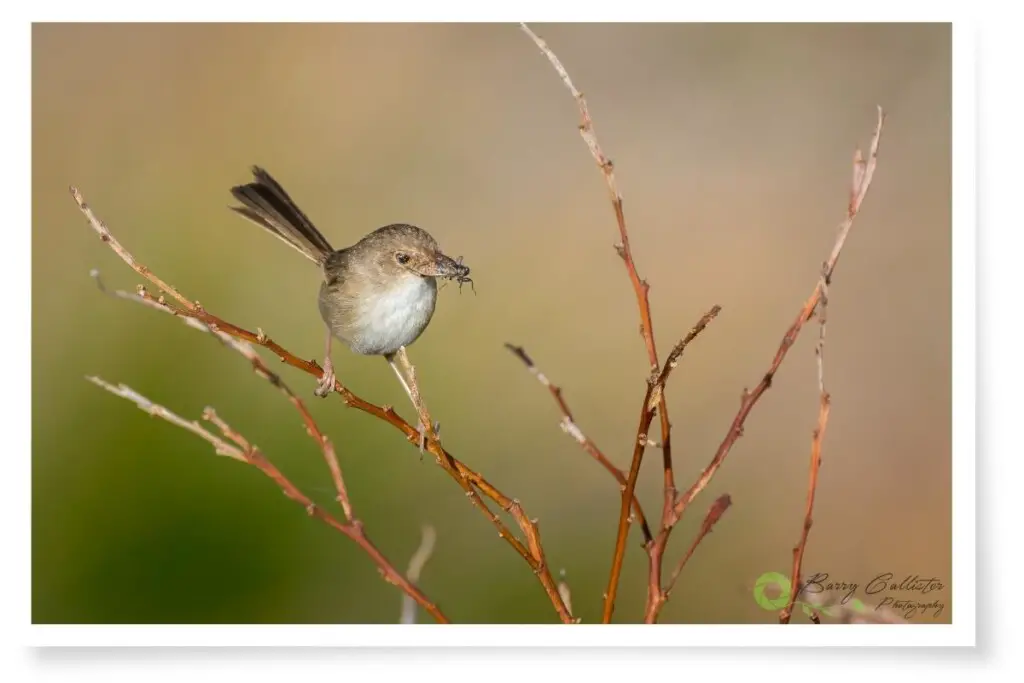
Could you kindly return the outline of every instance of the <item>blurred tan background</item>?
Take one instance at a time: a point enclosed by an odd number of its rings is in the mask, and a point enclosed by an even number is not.
[[[100,295],[88,272],[98,267],[108,286],[132,290],[139,280],[91,232],[66,192],[72,182],[138,259],[213,312],[251,330],[258,326],[301,357],[320,358],[323,334],[315,302],[318,275],[310,263],[227,210],[230,186],[247,181],[254,162],[270,169],[336,247],[389,222],[416,222],[472,267],[478,295],[446,286],[430,329],[409,351],[448,448],[539,517],[549,561],[569,578],[577,615],[597,621],[614,543],[619,488],[560,428],[552,399],[502,344],[521,343],[564,392],[581,426],[618,465],[626,468],[647,366],[633,294],[613,246],[618,236],[604,184],[576,130],[578,110],[546,59],[515,25],[35,25],[33,45],[33,609],[36,622],[395,622],[402,597],[349,541],[307,517],[256,470],[213,455],[208,445],[83,381],[88,373],[125,383],[191,420],[211,404],[313,497],[329,504],[331,479],[293,409],[235,355],[167,316]],[[889,113],[876,180],[837,270],[830,298],[826,380],[834,400],[806,569],[862,585],[882,572],[940,578],[946,589],[929,595],[947,606],[913,621],[951,621],[950,586],[950,27],[942,25],[536,25],[587,96],[600,140],[616,165],[639,271],[649,280],[656,333],[663,356],[712,303],[724,311],[689,351],[668,388],[679,484],[684,487],[707,464],[736,411],[741,391],[757,382],[814,282],[845,210],[854,146],[869,142],[878,103]],[[337,446],[355,507],[383,552],[404,568],[426,522],[438,527],[439,542],[420,584],[456,622],[552,622],[556,618],[535,577],[441,471],[381,422],[312,396],[312,377],[282,368]],[[802,519],[810,438],[816,414],[815,327],[799,341],[718,476],[674,534],[666,565],[680,557],[714,497],[728,491],[735,504],[692,559],[664,613],[665,622],[774,622],[750,595],[759,574],[788,570]],[[411,412],[386,363],[335,349],[339,374],[359,395]],[[620,591],[616,621],[639,619],[647,562],[634,529]],[[652,519],[660,506],[660,454],[649,450],[639,489]]]

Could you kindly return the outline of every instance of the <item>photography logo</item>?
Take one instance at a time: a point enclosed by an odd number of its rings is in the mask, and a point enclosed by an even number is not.
[[[757,579],[753,591],[754,599],[761,608],[770,611],[779,612],[786,607],[792,594],[792,584],[788,577],[778,572],[766,572]],[[794,604],[794,608],[799,607],[809,617],[816,613],[832,616],[830,607],[819,607],[797,599]],[[869,609],[859,599],[854,597],[844,607],[856,612],[865,612]]]
[[[937,578],[923,578],[917,575],[908,576],[899,581],[895,580],[892,573],[879,574],[863,585],[857,582],[831,580],[827,573],[816,573],[805,581],[794,603],[794,610],[798,607],[808,617],[826,616],[848,620],[852,617],[862,617],[872,621],[892,621],[888,614],[902,616],[898,621],[924,616],[941,617],[946,603],[932,595],[922,601],[916,598],[943,590],[945,585]],[[778,613],[787,606],[793,594],[793,586],[788,576],[778,572],[765,572],[756,581],[753,590],[754,601],[763,609]],[[855,596],[858,591],[875,598],[879,603],[871,606]]]

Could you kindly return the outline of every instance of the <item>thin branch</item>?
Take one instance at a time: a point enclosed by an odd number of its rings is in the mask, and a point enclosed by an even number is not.
[[[164,292],[170,295],[182,305],[190,309],[194,306],[174,288],[164,282],[145,266],[137,262],[131,254],[121,246],[119,242],[113,238],[106,225],[95,216],[77,189],[71,186],[70,190],[80,209],[85,215],[90,225],[96,232],[102,241],[106,243],[110,248],[136,272],[153,283]]]
[[[638,275],[631,254],[622,206],[622,198],[616,186],[612,165],[598,144],[585,99],[573,83],[566,70],[547,44],[523,24],[523,29],[544,53],[576,101],[581,115],[580,133],[603,174],[610,193],[622,241],[616,248],[625,263],[636,293],[641,316],[641,331],[647,343],[653,378],[649,383],[639,424],[633,458],[623,495],[615,552],[604,604],[603,619],[606,624],[611,619],[628,528],[628,513],[645,446],[651,442],[648,431],[655,412],[660,413],[665,481],[661,531],[653,543],[648,543],[649,567],[649,585],[646,618],[654,617],[666,598],[660,587],[661,561],[670,532],[692,500],[708,483],[741,433],[747,415],[768,387],[783,358],[804,324],[814,312],[823,288],[828,284],[852,224],[870,185],[877,162],[877,153],[884,116],[882,109],[878,108],[878,123],[866,163],[858,150],[855,158],[853,187],[848,205],[847,218],[840,227],[839,235],[825,267],[821,283],[784,339],[773,365],[753,392],[745,392],[740,409],[726,437],[711,463],[685,494],[679,497],[675,489],[672,469],[670,427],[664,395],[665,376],[678,360],[671,356],[659,375],[648,301],[649,286]]]
[[[612,162],[604,153],[598,142],[585,98],[576,87],[559,59],[546,43],[525,24],[521,24],[522,30],[528,35],[547,58],[577,103],[580,114],[579,132],[603,175],[609,192],[621,241],[614,247],[624,263],[636,297],[640,320],[641,333],[645,342],[651,374],[657,372],[659,364],[649,300],[649,284],[639,276],[632,254],[624,213],[622,196],[617,186]],[[637,478],[646,446],[650,440],[648,434],[649,422],[645,427],[641,419],[628,478],[622,492],[622,501],[615,548],[603,612],[603,623],[610,623],[628,532],[630,506],[634,497]],[[662,391],[657,400],[660,423],[664,487],[662,513],[662,527],[667,523],[676,494],[671,452],[671,428],[665,396]],[[644,400],[645,407],[650,399],[650,386]]]
[[[565,568],[559,572],[559,578],[558,587],[559,593],[570,614],[572,613],[571,590],[567,581]]]
[[[745,420],[762,395],[770,388],[775,374],[798,337],[804,325],[813,315],[823,293],[823,287],[828,286],[853,222],[869,189],[877,163],[877,154],[885,117],[882,107],[877,107],[878,118],[870,148],[869,158],[865,161],[858,149],[854,159],[854,183],[846,217],[840,225],[838,236],[830,256],[823,269],[824,277],[819,279],[811,295],[784,336],[769,369],[754,390],[743,393],[740,407],[726,435],[711,461],[694,484],[679,498],[674,507],[674,516],[677,520],[693,500],[708,484],[742,433]]]
[[[531,557],[536,559],[537,565],[534,570],[563,623],[576,623],[569,610],[562,599],[556,583],[552,577],[541,542],[538,519],[527,517],[518,500],[513,500],[505,510],[513,517],[524,532]]]
[[[436,531],[432,525],[424,525],[421,534],[421,543],[411,558],[406,575],[411,582],[418,582],[423,568],[433,554],[436,538]],[[402,600],[401,624],[416,624],[416,603],[406,593]]]
[[[194,434],[205,440],[213,446],[216,454],[232,458],[241,462],[248,462],[243,453],[237,448],[229,444],[205,429],[196,420],[188,421],[160,405],[154,403],[125,384],[113,385],[96,376],[87,376],[86,379],[116,396],[126,399],[136,404],[138,408],[151,415],[157,417]]]
[[[506,348],[522,361],[529,371],[550,393],[554,399],[562,415],[560,426],[563,431],[571,437],[589,454],[611,474],[621,486],[625,486],[627,481],[626,475],[610,461],[591,439],[586,436],[576,422],[559,386],[553,384],[545,374],[537,367],[532,359],[522,347],[506,343]],[[652,540],[652,535],[638,498],[633,497],[633,507],[641,526],[645,544]]]
[[[822,393],[820,397],[819,410],[816,427],[813,433],[811,451],[811,462],[809,470],[809,479],[804,518],[799,542],[793,549],[793,563],[791,584],[793,588],[787,604],[780,614],[780,623],[789,623],[795,602],[802,589],[801,568],[809,533],[813,522],[812,517],[816,490],[821,461],[821,452],[822,442],[827,424],[830,410],[830,396],[826,393]]]
[[[670,374],[679,365],[679,360],[687,347],[721,311],[721,306],[715,305],[705,314],[683,339],[679,341],[669,354],[661,371],[653,377],[651,395],[648,405],[648,410],[652,411],[656,409]]]
[[[99,270],[94,268],[88,273],[94,280],[99,290],[103,293],[111,297],[135,302],[148,307],[174,315],[174,309],[165,303],[161,303],[148,294],[143,286],[139,285],[139,291],[133,294],[122,290],[109,290],[102,280]],[[182,317],[183,322],[198,330],[209,332],[209,328],[194,318]]]
[[[679,521],[688,506],[709,483],[742,433],[745,420],[760,398],[770,387],[774,377],[805,324],[827,298],[827,290],[843,247],[869,188],[877,163],[877,154],[885,117],[883,110],[878,106],[878,118],[870,147],[869,158],[865,162],[858,148],[854,157],[854,177],[846,216],[839,228],[837,238],[828,260],[824,263],[821,276],[813,292],[784,336],[768,371],[753,391],[744,391],[739,410],[712,460],[695,482],[677,501],[673,509],[672,525]],[[793,585],[799,587],[800,566],[810,527],[820,459],[820,450],[829,411],[829,397],[824,388],[823,361],[824,325],[822,325],[817,348],[820,398],[818,425],[813,437],[807,501],[803,531],[800,542],[794,550]],[[784,615],[787,621],[791,614],[793,601],[799,590],[795,589]],[[655,615],[660,604],[655,609]]]
[[[234,338],[215,327],[211,327],[188,316],[178,316],[190,326],[210,333],[223,344],[240,354],[249,361],[255,374],[265,379],[282,392],[299,412],[305,425],[307,433],[318,443],[322,451],[336,490],[336,498],[347,518],[354,521],[351,504],[337,457],[333,446],[327,437],[319,429],[305,404],[284,382],[278,374],[272,371],[249,343]],[[108,291],[100,278],[98,271],[94,269],[91,274],[102,291],[123,299],[133,301],[173,315],[179,312],[165,301],[153,298],[144,287],[140,286],[134,295],[120,290]],[[110,245],[116,244],[122,250],[117,253],[128,254],[107,230]]]
[[[642,448],[641,441],[645,438],[660,401],[655,394],[663,394],[663,389],[672,371],[678,366],[679,360],[687,347],[721,311],[721,306],[715,305],[705,313],[693,328],[671,351],[664,367],[660,373],[654,373],[649,381],[643,409],[641,414],[640,435],[635,448]],[[645,603],[645,622],[653,623],[661,606],[667,599],[662,587],[663,558],[671,532],[676,520],[663,516],[661,528],[656,538],[647,544],[648,564],[648,588]],[[671,506],[666,510],[671,514]]]
[[[642,408],[629,478],[626,489],[632,493],[635,487],[641,460],[640,455],[648,440],[647,433],[653,420],[658,403],[654,396],[655,389],[664,384],[675,365],[666,365],[665,370],[652,381],[648,382]],[[648,592],[645,613],[649,613],[653,604],[661,595],[661,581],[662,559],[672,524],[667,521],[662,526],[657,538],[647,545],[648,555]],[[621,571],[624,552],[619,551],[624,548],[628,528],[623,523],[620,509],[620,521],[616,543],[616,551],[605,599],[603,617],[605,623],[610,623],[616,590]],[[677,347],[676,361],[680,357],[686,346],[694,340],[720,312],[721,306],[715,305],[703,315]],[[628,509],[628,500],[624,500],[623,507]]]
[[[731,504],[731,497],[727,494],[723,494],[714,502],[703,520],[700,531],[685,554],[678,563],[671,575],[663,594],[663,602],[668,598],[680,574],[700,543],[711,531]],[[652,618],[648,623],[654,623]]]
[[[154,298],[142,287],[138,295],[164,307],[167,312],[185,318],[192,318],[224,342],[233,345],[244,341],[267,348],[286,364],[304,371],[319,380],[324,371],[316,361],[301,359],[275,342],[261,330],[254,332],[237,326],[209,313],[197,302],[190,302],[137,261],[113,236],[107,227],[92,211],[77,188],[71,186],[70,192],[92,228],[109,247],[136,272],[173,297],[181,306],[170,305],[163,296]],[[561,620],[569,624],[572,619],[561,600],[541,552],[534,552],[527,544],[540,538],[534,522],[523,513],[516,520],[528,543],[521,542],[500,519],[480,498],[477,491],[490,499],[506,511],[518,504],[495,487],[482,476],[451,455],[434,439],[427,439],[426,450],[435,456],[435,461],[463,488],[471,502],[498,529],[498,533],[527,563],[539,579]],[[407,441],[418,446],[422,443],[421,433],[398,415],[390,406],[378,406],[357,396],[336,379],[334,388],[346,406],[360,410],[386,422],[403,433]]]
[[[346,518],[358,526],[362,524],[354,516],[350,500],[333,444],[318,427],[305,404],[283,381],[279,375],[271,370],[250,344],[237,340],[218,330],[213,330],[214,334],[250,362],[255,373],[265,379],[282,392],[298,411],[305,425],[307,432],[319,445],[331,474],[336,493],[336,499],[342,508]]]
[[[133,402],[141,409],[151,415],[159,417],[202,438],[214,446],[215,452],[254,466],[275,482],[286,496],[302,505],[309,515],[317,518],[339,531],[352,540],[366,552],[377,566],[386,581],[398,587],[429,613],[440,623],[449,623],[447,618],[435,604],[413,584],[400,574],[366,536],[361,525],[353,521],[341,522],[319,507],[293,484],[256,448],[218,416],[212,408],[204,410],[204,418],[219,428],[225,437],[235,442],[238,446],[233,446],[206,430],[196,421],[188,421],[123,384],[115,386],[97,377],[88,377],[90,381],[113,394]]]
[[[651,547],[651,575],[645,617],[646,623],[654,623],[668,595],[658,589],[656,573],[670,533],[694,498],[707,486],[735,442],[742,434],[743,425],[747,416],[759,399],[770,386],[773,378],[790,348],[795,342],[805,322],[820,308],[823,317],[828,285],[853,222],[868,191],[877,163],[877,155],[884,119],[884,113],[879,106],[877,123],[870,147],[869,159],[865,162],[859,150],[855,151],[853,181],[846,217],[839,227],[837,238],[829,258],[823,265],[817,287],[784,337],[771,367],[753,392],[744,392],[739,411],[712,461],[689,490],[677,500],[664,528]],[[822,323],[817,350],[819,386],[821,397],[818,425],[812,447],[812,461],[804,532],[798,545],[794,550],[794,577],[798,575],[809,528],[820,458],[820,444],[828,417],[828,396],[824,389],[823,366],[824,319]],[[671,353],[664,369],[669,369],[675,361]],[[664,379],[659,376],[656,386],[664,386]],[[800,584],[795,577],[794,585]]]
[[[793,549],[793,564],[791,580],[792,591],[788,603],[780,614],[780,623],[789,624],[795,602],[802,589],[801,569],[809,533],[813,522],[813,509],[819,472],[821,463],[821,449],[830,411],[830,396],[826,389],[824,381],[824,352],[828,298],[828,281],[830,273],[826,264],[823,268],[819,289],[821,293],[817,311],[819,322],[819,336],[816,350],[819,397],[819,408],[816,427],[813,432],[812,439],[808,486],[803,524],[799,541]],[[855,159],[855,168],[854,183],[863,182],[865,175],[856,173],[859,165]]]

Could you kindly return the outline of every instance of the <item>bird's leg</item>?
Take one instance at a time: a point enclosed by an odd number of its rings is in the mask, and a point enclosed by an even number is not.
[[[397,377],[403,388],[413,403],[414,407],[416,407],[416,400],[410,387],[402,373],[395,362],[395,354],[386,354],[385,358]]]
[[[427,439],[431,438],[436,441],[439,425],[434,427],[422,398],[416,381],[415,370],[408,358],[405,348],[401,347],[395,354],[390,354],[385,357],[398,378],[410,399],[418,415],[420,441],[419,446],[421,453],[424,451]],[[406,377],[394,361],[397,356],[405,371]]]
[[[334,390],[336,379],[331,358],[332,334],[328,328],[325,347],[325,359],[323,365],[323,374],[314,393],[317,397],[324,398]]]

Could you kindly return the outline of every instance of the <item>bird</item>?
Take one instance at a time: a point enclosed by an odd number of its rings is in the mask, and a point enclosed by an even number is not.
[[[241,204],[230,209],[264,229],[316,264],[322,275],[318,298],[318,309],[326,330],[324,371],[314,394],[324,398],[334,389],[336,378],[332,358],[332,340],[337,339],[357,355],[382,356],[392,368],[410,399],[418,410],[417,396],[395,362],[395,358],[420,337],[429,325],[436,308],[439,278],[472,284],[469,267],[445,254],[433,236],[421,227],[406,223],[393,223],[373,230],[347,248],[335,249],[278,182],[263,167],[252,166],[253,182],[232,187],[231,194]]]

